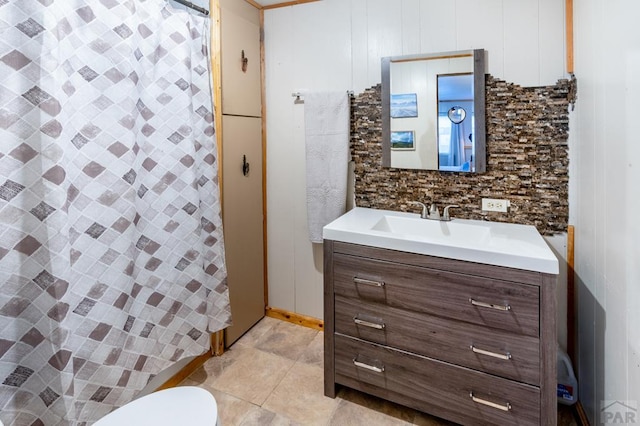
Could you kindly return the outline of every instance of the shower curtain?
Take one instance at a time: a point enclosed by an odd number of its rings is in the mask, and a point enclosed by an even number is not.
[[[61,425],[90,423],[131,400],[155,374],[181,358],[201,354],[209,348],[209,334],[228,326],[230,317],[220,211],[210,67],[208,55],[209,19],[172,9],[164,0],[0,0],[0,419],[7,425]]]
[[[464,134],[465,134],[464,128],[462,123],[451,123],[450,150],[448,158],[448,166],[461,166],[465,161],[465,155],[464,150],[465,138]]]

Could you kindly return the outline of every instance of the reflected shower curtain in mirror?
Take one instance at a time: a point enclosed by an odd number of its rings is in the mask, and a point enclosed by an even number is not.
[[[448,162],[447,166],[461,166],[465,162],[464,145],[464,130],[462,124],[451,123],[450,152],[448,158]]]
[[[209,348],[209,334],[230,324],[219,194],[208,49],[209,19],[171,8],[162,0],[22,0],[0,2],[0,419],[7,425],[46,425],[90,423],[129,401],[162,369],[184,357],[202,354]]]

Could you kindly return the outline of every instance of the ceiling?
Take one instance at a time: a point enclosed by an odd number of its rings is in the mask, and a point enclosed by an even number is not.
[[[473,99],[474,96],[473,91],[473,74],[466,74],[462,75],[447,75],[438,77],[438,101],[452,101]]]

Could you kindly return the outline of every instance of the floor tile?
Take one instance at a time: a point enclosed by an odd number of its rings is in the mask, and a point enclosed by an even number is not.
[[[263,408],[283,415],[295,421],[305,425],[326,425],[334,410],[337,405],[338,401],[324,396],[323,369],[315,366],[297,362],[265,402]]]
[[[337,399],[325,398],[323,383],[323,359],[324,333],[272,318],[265,317],[221,356],[210,359],[180,384],[206,387],[218,401],[220,419],[223,426],[264,426],[325,425],[329,426],[388,425],[449,426],[455,424],[348,388],[340,387]],[[572,407],[560,405],[558,411],[558,426],[576,426]]]
[[[406,407],[354,390],[346,388],[341,388],[338,393],[337,398],[339,404],[329,422],[332,425],[376,425],[380,424],[389,425],[410,425],[416,415],[416,411]]]
[[[275,326],[283,321],[273,318],[268,317],[264,317],[257,323],[239,339],[234,344],[232,348],[239,346],[255,347],[260,338],[264,336],[265,334],[270,333]]]
[[[323,369],[324,365],[324,333],[319,331],[314,338],[305,349],[302,353],[298,359],[298,362],[302,362],[308,364],[317,366]]]
[[[213,381],[217,378],[221,376],[224,371],[234,364],[243,352],[244,348],[240,347],[235,347],[226,351],[223,356],[214,357],[207,360],[203,365],[203,366],[194,371],[182,384],[197,385],[207,385],[211,387]]]
[[[251,412],[245,417],[240,425],[243,426],[254,426],[258,425],[263,426],[297,426],[301,423],[296,423],[282,415],[272,412],[262,408],[260,408]]]
[[[318,331],[305,327],[282,321],[278,321],[269,331],[261,336],[257,341],[255,345],[257,349],[291,359],[296,360],[302,354],[318,333]]]
[[[218,412],[219,424],[226,426],[240,425],[248,418],[250,418],[263,409],[258,406],[223,392],[215,390],[210,390],[216,400],[218,407]]]
[[[294,362],[288,359],[248,347],[241,350],[236,360],[218,376],[208,383],[215,389],[252,403],[261,405],[285,376],[292,366]]]

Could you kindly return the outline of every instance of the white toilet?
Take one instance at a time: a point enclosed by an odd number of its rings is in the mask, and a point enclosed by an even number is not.
[[[207,390],[193,386],[177,387],[155,392],[135,400],[119,408],[96,422],[93,426],[125,426],[129,425],[142,426],[173,426],[178,425],[201,426],[213,426],[218,425],[217,406],[215,399]]]

